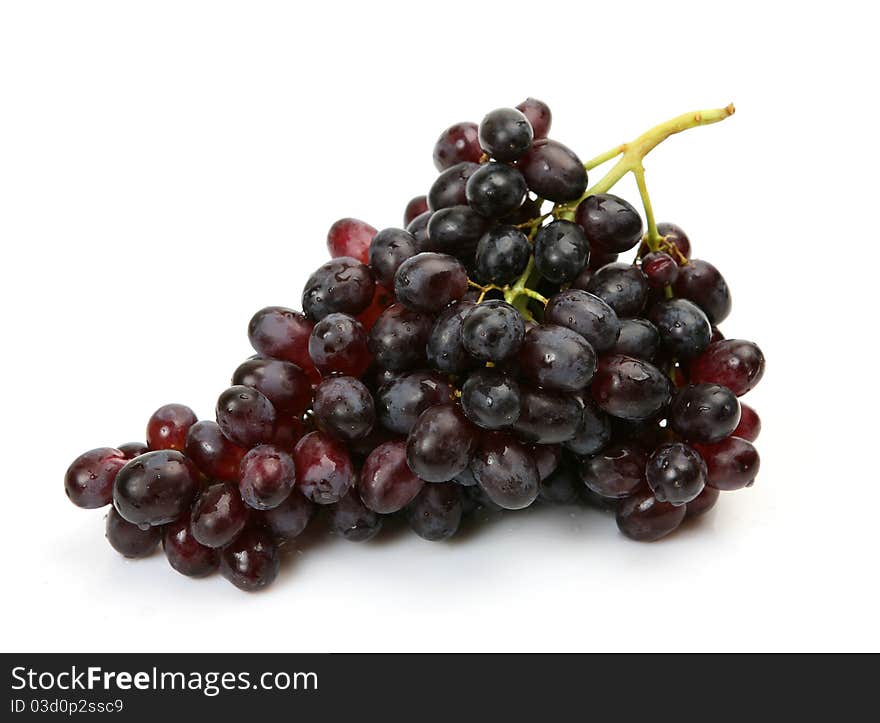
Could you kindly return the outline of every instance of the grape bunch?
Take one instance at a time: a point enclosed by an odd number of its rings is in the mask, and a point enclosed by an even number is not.
[[[591,505],[614,514],[621,533],[637,541],[656,541],[714,506],[722,492],[751,486],[761,464],[754,443],[761,419],[739,399],[761,380],[766,362],[756,343],[724,337],[719,327],[731,310],[731,291],[715,265],[692,257],[690,238],[677,224],[655,223],[642,165],[645,154],[671,134],[728,117],[733,107],[682,115],[586,163],[566,146],[550,138],[551,113],[546,103],[530,98],[517,107],[492,110],[480,123],[457,123],[441,133],[432,155],[439,174],[429,191],[406,204],[402,227],[378,229],[350,217],[333,223],[326,240],[331,258],[307,278],[299,310],[271,305],[253,315],[247,333],[256,354],[238,365],[217,401],[215,419],[202,420],[181,403],[163,406],[148,419],[145,441],[91,450],[74,460],[65,477],[66,496],[81,508],[109,507],[105,536],[127,558],[145,557],[161,545],[172,568],[187,576],[202,576],[217,571],[242,590],[260,590],[279,573],[282,551],[316,519],[347,541],[366,541],[376,536],[389,517],[403,518],[417,535],[432,542],[447,539],[481,510],[519,510],[534,504]],[[646,220],[632,204],[608,191],[629,171],[636,175]],[[616,159],[610,171],[590,187],[587,171]]]

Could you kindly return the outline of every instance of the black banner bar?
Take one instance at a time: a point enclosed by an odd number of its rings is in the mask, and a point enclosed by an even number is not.
[[[860,703],[875,686],[877,667],[868,657],[854,659],[851,666],[840,659],[805,656],[704,655],[382,654],[1,654],[7,693],[2,719],[13,721],[43,714],[69,718],[98,715],[110,720],[131,720],[191,714],[233,716],[313,714],[331,722],[345,714],[357,723],[366,719],[423,721],[443,718],[450,721],[484,719],[551,721],[572,718],[584,722],[596,717],[620,719],[713,716],[717,714],[767,715],[773,710],[788,717],[798,710],[839,720],[865,713]]]

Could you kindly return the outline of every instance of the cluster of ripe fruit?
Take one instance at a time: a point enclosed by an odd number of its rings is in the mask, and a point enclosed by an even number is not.
[[[377,229],[353,218],[334,223],[327,238],[332,258],[309,277],[302,295],[302,311],[270,306],[254,314],[248,333],[256,355],[239,365],[216,405],[216,419],[200,421],[186,405],[167,404],[150,417],[145,442],[91,450],[73,461],[64,480],[68,498],[85,509],[111,505],[106,530],[112,547],[128,557],[143,557],[161,545],[174,570],[197,577],[218,570],[237,587],[253,591],[270,583],[278,574],[281,552],[320,510],[332,530],[351,541],[373,538],[389,515],[405,517],[415,532],[427,540],[446,540],[478,508],[518,510],[535,503],[588,504],[614,511],[620,531],[636,540],[656,540],[715,505],[721,491],[751,486],[760,463],[752,443],[761,429],[758,415],[739,400],[763,375],[764,357],[753,342],[724,339],[718,327],[732,308],[729,287],[714,265],[691,257],[691,243],[681,227],[654,222],[640,157],[682,124],[659,126],[633,143],[584,164],[569,148],[548,137],[552,116],[546,104],[530,98],[520,106],[491,111],[480,124],[459,123],[444,131],[433,150],[439,175],[426,195],[413,198],[405,209],[404,228]],[[630,203],[608,192],[623,170],[637,173],[648,224]],[[588,169],[619,156],[616,167],[591,188]],[[730,108],[693,117],[694,126],[733,113]],[[632,249],[635,258],[625,263],[618,256]]]

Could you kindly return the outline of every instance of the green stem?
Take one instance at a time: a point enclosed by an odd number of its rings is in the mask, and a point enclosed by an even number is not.
[[[539,216],[523,223],[517,224],[514,228],[523,229],[527,229],[530,231],[538,227],[548,218],[552,215],[552,211],[545,214]]]
[[[532,316],[528,310],[528,304],[529,298],[535,298],[546,304],[548,300],[529,287],[534,283],[537,283],[537,270],[536,270],[533,256],[531,256],[525,270],[512,286],[505,291],[505,301],[515,307],[527,319],[532,320]]]
[[[655,219],[651,201],[646,185],[644,168],[641,164],[633,170],[646,215],[648,229],[645,237],[645,241],[651,251],[658,251],[662,238],[658,231]]]
[[[547,305],[548,299],[536,291],[528,287],[524,287],[524,288],[520,290],[520,294],[540,302],[544,305]]]
[[[734,114],[736,108],[731,104],[723,108],[686,113],[666,121],[645,132],[634,140],[619,147],[622,151],[622,156],[612,168],[595,184],[586,190],[580,198],[573,202],[566,204],[560,208],[573,209],[588,196],[606,192],[628,173],[641,166],[644,157],[660,143],[672,135],[694,127],[716,123],[724,120]],[[596,158],[607,160],[614,157],[610,151]]]
[[[658,250],[663,239],[658,232],[650,197],[647,190],[643,160],[646,155],[668,137],[688,129],[719,122],[734,114],[736,108],[731,104],[723,108],[686,113],[666,121],[645,132],[630,143],[625,143],[595,157],[583,165],[587,171],[615,158],[619,158],[612,168],[596,183],[585,191],[581,197],[569,203],[555,205],[551,213],[519,226],[530,229],[529,237],[533,236],[544,219],[551,214],[558,219],[573,219],[578,205],[588,196],[606,192],[631,171],[635,176],[646,214],[648,229],[646,241],[652,251]],[[539,278],[532,255],[525,270],[512,286],[504,287],[504,300],[515,307],[528,319],[533,319],[528,308],[529,299],[535,299],[546,305],[547,299],[533,289]],[[671,289],[666,288],[667,297],[671,296]]]
[[[624,153],[626,149],[626,145],[621,145],[597,156],[584,164],[585,169],[588,171]]]

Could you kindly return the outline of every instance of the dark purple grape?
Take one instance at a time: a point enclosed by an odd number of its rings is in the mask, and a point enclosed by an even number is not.
[[[367,252],[371,241],[376,232],[375,228],[363,221],[353,218],[344,218],[337,221],[330,227],[327,237],[327,247],[332,258],[347,257],[352,257],[363,263],[367,263]]]
[[[434,147],[433,156],[434,164],[437,170],[441,171],[461,162],[467,161],[477,163],[483,157],[478,137],[478,128],[476,124],[471,122],[461,122],[448,127],[439,137]]]
[[[542,101],[530,97],[515,107],[525,115],[533,129],[533,134],[535,139],[547,138],[552,122],[552,114],[548,105]]]
[[[288,497],[296,481],[296,470],[293,456],[274,445],[261,445],[249,451],[242,460],[239,487],[242,499],[250,507],[257,510],[267,510],[278,506]]]
[[[665,413],[661,412],[647,419],[629,420],[610,416],[613,440],[620,442],[631,442],[638,443],[646,452],[661,444],[674,440],[676,438],[669,429],[659,426]]]
[[[457,484],[463,487],[472,487],[478,484],[469,466],[453,480]]]
[[[656,289],[660,289],[675,283],[679,275],[679,267],[676,261],[673,257],[666,253],[657,251],[649,253],[643,257],[641,267],[651,287]]]
[[[593,272],[618,261],[619,254],[607,252],[600,249],[591,249],[591,253],[586,270],[577,278],[582,279],[583,284],[577,280],[572,284],[576,288],[587,290],[586,285]]]
[[[439,483],[451,480],[467,468],[478,437],[477,430],[471,425],[458,405],[451,403],[447,403],[429,407],[420,415],[409,434],[406,447],[406,459],[411,470],[419,477],[428,482]]]
[[[201,544],[211,548],[220,548],[230,543],[246,526],[250,513],[241,498],[238,487],[229,483],[218,483],[207,488],[198,497],[192,507],[191,527],[194,538]]]
[[[462,301],[470,302],[475,304],[481,301],[484,295],[480,289],[472,286],[470,286],[464,296],[462,297]],[[495,298],[495,290],[491,290],[486,293],[491,298]],[[472,275],[476,281],[476,275],[472,270]]]
[[[731,491],[752,486],[760,468],[760,458],[756,449],[749,441],[736,437],[730,437],[715,444],[697,444],[695,447],[707,464],[707,485],[718,490]]]
[[[271,584],[277,576],[280,568],[280,554],[278,548],[267,531],[255,527],[246,530],[222,551],[220,570],[223,577],[240,589],[249,592],[260,590]]]
[[[113,486],[113,501],[117,511],[127,521],[141,527],[162,525],[177,520],[188,508],[200,489],[198,473],[190,461],[176,450],[161,450],[147,453],[127,462],[117,474]]]
[[[557,444],[567,442],[575,437],[581,420],[582,406],[574,396],[557,394],[550,391],[521,387],[521,409],[519,417],[512,427],[519,437],[528,442],[542,444]]]
[[[489,221],[468,206],[464,205],[458,205],[442,209],[432,214],[427,227],[428,240],[424,249],[452,255],[460,258],[472,256],[475,252],[479,240],[489,227]]]
[[[601,450],[610,442],[612,435],[611,421],[607,415],[599,409],[591,399],[587,398],[583,402],[579,423],[575,436],[564,443],[565,448],[578,455],[584,456],[594,454]]]
[[[579,482],[579,497],[582,502],[589,507],[605,512],[616,512],[622,501],[601,496],[591,490],[585,485]]]
[[[471,463],[471,470],[479,485],[492,502],[505,509],[521,509],[527,507],[537,498],[540,481],[536,465],[527,449],[510,435],[503,432],[486,432],[482,436]]]
[[[583,486],[574,467],[567,459],[563,459],[555,469],[540,482],[539,495],[539,500],[553,504],[572,504],[578,501],[580,490]]]
[[[305,371],[313,366],[309,353],[309,338],[314,324],[301,313],[284,307],[273,306],[262,309],[254,315],[249,324],[249,338],[254,350],[263,356],[292,362]]]
[[[485,516],[502,512],[505,509],[493,502],[479,484],[475,484],[475,486],[462,487],[462,493],[463,513],[467,516],[474,516],[478,513]]]
[[[423,252],[403,262],[396,273],[394,284],[395,295],[399,302],[408,308],[427,313],[436,313],[452,302],[460,299],[468,289],[468,281],[466,269],[459,260],[452,256],[437,253]]]
[[[580,198],[587,186],[587,173],[581,161],[575,153],[559,142],[548,139],[541,139],[535,141],[519,162],[518,167],[526,180],[529,188],[540,198],[557,203],[566,203]]]
[[[636,493],[622,502],[617,509],[617,523],[621,532],[631,539],[646,542],[655,541],[671,533],[679,527],[686,514],[686,505],[674,506],[668,503],[658,501],[646,485]]]
[[[634,493],[644,481],[647,457],[641,447],[633,443],[617,443],[605,448],[600,452],[591,457],[581,459],[579,471],[581,479],[588,488],[597,494],[610,499],[623,499]]]
[[[622,198],[607,193],[589,196],[577,207],[575,221],[582,227],[591,246],[612,253],[622,253],[631,249],[639,243],[642,235],[642,222],[639,214],[634,207]]]
[[[431,211],[425,211],[410,222],[406,227],[406,231],[412,235],[415,241],[417,252],[429,250],[428,225],[433,214]]]
[[[370,305],[366,310],[357,315],[357,320],[364,326],[365,330],[369,330],[384,310],[394,302],[393,292],[376,283],[374,287],[374,295]]]
[[[432,185],[427,196],[428,210],[435,212],[443,208],[465,205],[467,203],[466,188],[469,178],[481,167],[478,163],[466,162],[461,162],[441,172]]]
[[[670,245],[676,249],[677,253],[671,252],[675,259],[680,262],[679,256],[686,258],[690,258],[691,252],[691,247],[689,239],[683,230],[678,226],[672,223],[666,222],[657,223],[657,228],[659,235],[663,237],[667,247]],[[640,246],[638,252],[638,257],[642,257],[651,251],[644,241]]]
[[[740,403],[741,413],[740,422],[734,431],[731,436],[738,437],[753,442],[758,438],[761,430],[761,422],[760,418],[755,410],[744,403]]]
[[[203,545],[196,540],[192,533],[190,516],[186,515],[178,520],[165,526],[162,530],[162,546],[167,559],[172,568],[181,574],[192,577],[203,577],[216,571],[219,565],[219,556],[217,550]]]
[[[716,267],[710,263],[696,258],[680,268],[674,287],[676,296],[691,300],[704,311],[712,324],[720,324],[729,314],[732,306],[731,293],[725,280]]]
[[[408,203],[405,209],[403,222],[404,226],[408,226],[414,219],[428,210],[427,197],[424,195],[413,197]]]
[[[525,270],[532,252],[532,248],[525,234],[513,226],[502,225],[491,229],[481,237],[477,246],[475,264],[476,274],[481,283],[489,283],[501,286],[514,282]]]
[[[373,278],[368,266],[351,257],[339,257],[325,263],[309,277],[302,295],[302,307],[307,316],[314,321],[319,321],[330,313],[341,313],[354,316],[365,310],[373,300],[375,287]]]
[[[370,306],[363,312],[356,317],[367,332],[371,329],[381,314],[395,302],[393,291],[388,290],[377,284],[375,288],[374,298]]]
[[[533,444],[528,447],[536,466],[540,479],[543,480],[551,474],[560,463],[562,456],[562,449],[561,445],[555,444]]]
[[[198,422],[190,428],[186,442],[185,453],[202,474],[213,480],[233,482],[238,482],[240,471],[240,463],[247,450],[231,442],[223,433],[216,421],[204,420]]]
[[[660,334],[661,345],[669,354],[681,359],[693,358],[707,349],[711,340],[712,330],[708,319],[700,308],[686,299],[673,298],[654,304],[649,313],[649,319],[657,328]]]
[[[454,374],[463,373],[476,366],[477,362],[466,352],[461,340],[461,326],[464,318],[476,304],[470,301],[460,301],[452,304],[440,313],[430,335],[427,345],[427,359],[433,367],[445,373]]]
[[[530,148],[533,138],[533,130],[526,116],[519,110],[512,108],[499,108],[488,113],[479,125],[478,132],[480,146],[488,155],[500,161],[509,162],[518,160]]]
[[[616,313],[621,318],[633,317],[639,315],[645,305],[649,289],[647,279],[641,270],[635,265],[626,263],[609,263],[594,271],[589,281],[586,285],[586,290],[605,301]]]
[[[720,492],[712,487],[706,486],[697,497],[686,505],[686,519],[697,517],[704,514],[714,507],[718,500]]]
[[[146,452],[150,451],[148,446],[141,442],[130,442],[119,445],[117,449],[121,452],[126,460],[129,460],[146,453]]]
[[[297,479],[296,488],[308,499],[315,503],[324,505],[334,503],[341,499],[355,483],[355,471],[345,445],[329,436],[317,431],[305,435],[297,444],[294,451]]]
[[[707,475],[706,464],[696,450],[689,446],[681,443],[672,443],[659,446],[652,454],[648,460],[645,474],[647,482],[658,501],[678,505],[684,505],[695,499],[705,487]]]
[[[732,390],[737,396],[741,396],[756,386],[763,376],[765,365],[764,355],[754,342],[732,339],[728,339],[712,343],[704,353],[692,361],[689,368],[689,379],[695,383],[703,382],[720,384]]]
[[[91,450],[77,457],[69,467],[65,475],[64,485],[67,496],[76,506],[87,509],[96,509],[111,503],[113,496],[113,487],[117,474],[126,465],[127,459],[123,451],[119,449],[105,447]]]
[[[272,444],[291,454],[297,441],[307,432],[306,424],[301,418],[280,419],[276,426],[276,434]]]
[[[438,541],[450,538],[458,531],[463,511],[461,488],[452,482],[425,485],[419,494],[406,510],[410,527],[418,536],[430,541]]]
[[[379,421],[388,430],[401,435],[408,435],[419,416],[429,407],[451,401],[453,394],[453,390],[445,376],[439,373],[430,371],[418,371],[405,374],[379,389],[376,398],[376,410]]]
[[[544,278],[556,284],[562,284],[575,278],[585,266],[589,257],[590,247],[581,227],[571,221],[563,220],[556,220],[545,226],[541,227],[535,237],[534,255],[536,268]]]
[[[430,315],[411,310],[400,304],[393,304],[378,318],[369,334],[369,348],[378,367],[384,369],[400,371],[410,369],[422,365],[426,362],[426,348],[434,322]]]
[[[532,198],[527,195],[522,205],[513,213],[499,220],[501,224],[517,226],[537,219],[542,216],[542,212],[543,200],[538,198]]]
[[[508,303],[498,300],[490,300],[475,306],[463,320],[461,331],[462,342],[466,351],[477,359],[484,361],[500,362],[516,353],[519,349],[523,341],[525,329],[522,315]]]
[[[223,434],[237,445],[248,449],[259,444],[273,442],[275,435],[275,428],[277,417],[275,408],[265,395],[253,388],[236,384],[223,392],[219,397],[216,408],[217,422]]]
[[[367,334],[359,321],[341,312],[328,315],[315,325],[309,341],[309,353],[316,367],[323,375],[342,374],[359,377],[366,371],[370,364],[371,360]]]
[[[358,379],[348,376],[328,378],[322,381],[315,390],[313,408],[318,425],[324,431],[340,440],[347,442],[366,437],[372,429],[376,416],[373,398],[366,386]]]
[[[115,550],[127,558],[143,558],[153,554],[159,542],[162,532],[160,527],[148,527],[144,529],[125,520],[114,508],[110,508],[109,512],[106,518],[105,534],[108,541]]]
[[[282,544],[295,538],[305,530],[316,509],[314,503],[304,497],[298,490],[294,489],[285,500],[275,507],[257,514],[256,519],[270,532],[277,543]]]
[[[481,166],[469,176],[466,186],[466,201],[469,206],[482,215],[489,218],[503,218],[513,213],[523,204],[528,192],[525,180],[518,170],[505,164],[492,161]]]
[[[550,298],[545,308],[544,319],[545,323],[566,327],[576,332],[589,342],[596,352],[601,353],[612,348],[617,341],[620,331],[620,322],[614,310],[600,298],[590,293],[575,288],[559,292]]]
[[[394,277],[401,264],[418,253],[418,245],[415,238],[409,231],[395,228],[386,228],[376,234],[371,243],[369,251],[369,265],[376,282],[389,290],[394,290]]]
[[[612,350],[615,353],[650,361],[654,359],[658,349],[660,340],[659,332],[655,326],[645,319],[621,319],[620,333],[617,341]]]
[[[184,451],[187,434],[189,430],[198,420],[193,410],[183,404],[167,404],[155,411],[148,421],[146,435],[147,443],[151,450],[172,449],[179,451]]]
[[[702,383],[688,385],[678,390],[672,400],[669,412],[669,422],[673,430],[687,440],[706,444],[717,442],[731,435],[740,422],[740,407],[738,399],[728,388],[715,384]]]
[[[582,390],[590,383],[596,368],[596,354],[592,346],[579,334],[566,327],[551,324],[534,327],[526,334],[518,357],[520,374],[531,384],[548,389],[563,392],[576,392]]]
[[[361,500],[356,490],[352,490],[338,502],[328,507],[329,523],[332,532],[351,542],[361,542],[370,540],[382,529],[382,517],[374,511],[367,508]]]
[[[300,416],[309,408],[311,401],[311,382],[303,371],[296,365],[286,361],[262,358],[248,359],[238,367],[232,377],[232,384],[250,387],[258,390],[271,402],[277,413],[287,416]]]
[[[468,418],[477,425],[486,429],[500,429],[512,425],[519,418],[521,401],[519,385],[510,376],[495,368],[484,368],[475,371],[467,378],[462,387],[461,403]]]
[[[358,488],[361,500],[367,508],[381,514],[388,514],[399,511],[411,502],[422,489],[424,482],[408,466],[406,456],[406,443],[401,441],[393,441],[385,443],[374,449],[365,461],[358,482]]]
[[[591,387],[592,396],[601,409],[612,416],[627,420],[641,420],[651,418],[667,406],[671,397],[671,385],[669,379],[656,367],[645,361],[631,357],[616,354],[600,358]]]
[[[362,379],[374,395],[383,386],[392,382],[398,379],[408,372],[404,371],[395,371],[375,367]]]

